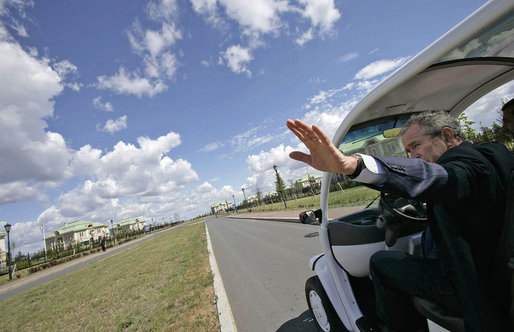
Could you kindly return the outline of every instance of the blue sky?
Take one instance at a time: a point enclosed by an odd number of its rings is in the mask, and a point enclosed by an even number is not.
[[[273,164],[277,164],[284,180],[296,179],[311,171],[288,158],[288,152],[298,148],[298,141],[286,131],[285,122],[288,118],[299,118],[319,125],[331,135],[354,104],[377,83],[485,2],[469,0],[437,1],[243,0],[57,1],[0,0],[0,164],[0,224],[13,223],[12,237],[23,251],[33,251],[42,247],[41,224],[49,233],[69,221],[78,219],[104,222],[130,217],[139,217],[170,220],[176,214],[185,219],[208,212],[212,203],[226,199],[241,202],[243,186],[247,195],[274,190]],[[510,85],[474,107],[496,111],[500,104],[499,97],[514,96],[514,88]],[[470,118],[487,125],[496,116],[492,113],[478,117],[471,111]]]

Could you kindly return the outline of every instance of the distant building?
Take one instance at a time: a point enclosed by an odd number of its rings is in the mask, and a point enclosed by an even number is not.
[[[211,205],[211,212],[214,214],[227,211],[232,209],[232,205],[229,201],[225,200],[221,201],[219,201]]]
[[[256,204],[258,203],[258,199],[259,200],[257,195],[251,195],[249,196],[248,196],[246,200],[248,205]]]
[[[276,191],[272,191],[265,194],[263,200],[264,198],[265,203],[271,203],[276,200],[279,199],[280,199],[280,194]]]
[[[69,223],[65,223],[65,226],[47,235],[45,239],[47,249],[66,249],[78,245],[90,243],[90,240],[97,241],[100,236],[109,238],[108,226],[99,222],[85,221],[77,220]]]
[[[295,185],[297,189],[301,190],[312,187],[313,186],[317,187],[321,187],[321,185],[322,175],[311,175],[307,174],[300,178],[300,179],[296,180]]]
[[[0,271],[7,269],[7,233],[5,232],[0,232]]]
[[[114,223],[114,226],[118,231],[125,230],[126,232],[143,231],[146,225],[146,221],[141,218],[126,218],[117,223]]]
[[[406,157],[405,151],[401,141],[401,136],[385,137],[381,134],[367,136],[361,139],[342,144],[341,144],[339,148],[344,154],[349,155],[356,153],[360,153],[370,155],[395,156],[400,157]]]

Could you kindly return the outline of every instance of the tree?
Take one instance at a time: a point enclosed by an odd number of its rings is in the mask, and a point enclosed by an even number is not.
[[[458,120],[460,124],[463,137],[462,138],[467,141],[471,141],[473,142],[476,135],[476,131],[471,127],[475,122],[472,121],[468,119],[465,113],[461,113],[457,119]]]
[[[262,193],[259,187],[257,185],[256,189],[256,193],[257,197],[258,205],[261,205],[262,203]]]
[[[285,184],[283,180],[278,172],[276,172],[276,179],[275,184],[277,193],[282,194],[284,193],[285,189]]]
[[[288,181],[292,192],[294,193],[294,199],[297,200],[298,198],[297,193],[297,189],[295,183],[296,182],[292,179],[289,179]]]
[[[310,189],[312,193],[313,197],[315,194],[315,193],[314,189],[316,185],[315,178],[313,176],[309,175],[308,176],[308,180],[310,185]]]
[[[275,182],[277,194],[278,192],[280,196],[284,203],[285,208],[287,209],[287,206],[285,194],[285,184],[278,171],[276,165],[273,166],[276,174],[276,180]]]

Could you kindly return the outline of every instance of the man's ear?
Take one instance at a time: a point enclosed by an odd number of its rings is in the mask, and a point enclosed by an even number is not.
[[[441,136],[444,138],[445,142],[451,142],[455,137],[454,133],[452,129],[448,127],[445,127],[441,132]]]

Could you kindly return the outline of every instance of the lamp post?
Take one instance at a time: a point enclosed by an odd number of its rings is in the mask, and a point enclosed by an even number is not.
[[[11,226],[8,222],[4,227],[7,233],[8,241],[8,262],[9,276],[9,280],[12,280],[12,276],[11,261],[10,242],[10,234]]]
[[[277,182],[278,185],[277,186],[278,188],[276,189],[280,189],[280,194],[284,204],[285,208],[286,209],[287,209],[286,198],[285,200],[285,195],[280,185],[279,181],[280,177],[277,168],[278,168],[277,165],[274,165],[273,168],[276,174]]]

